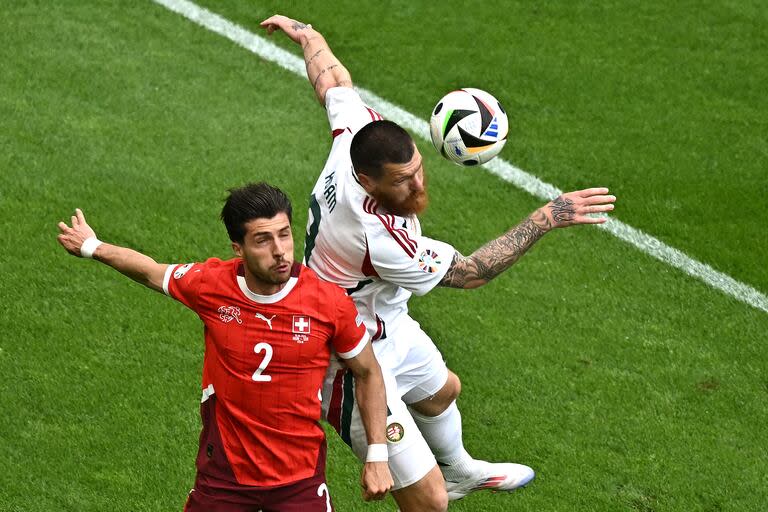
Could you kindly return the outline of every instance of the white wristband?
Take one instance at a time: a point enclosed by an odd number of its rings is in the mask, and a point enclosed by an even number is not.
[[[99,240],[94,236],[86,239],[83,243],[80,251],[82,257],[87,258],[92,258],[95,251],[103,242]]]
[[[388,449],[386,444],[372,444],[368,446],[366,460],[366,462],[388,462]]]

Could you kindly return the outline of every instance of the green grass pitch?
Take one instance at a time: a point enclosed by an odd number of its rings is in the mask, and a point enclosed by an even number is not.
[[[0,365],[1,442],[0,511],[180,511],[193,480],[198,435],[202,328],[195,314],[93,262],[72,259],[55,243],[56,223],[81,206],[103,240],[136,248],[166,263],[230,256],[229,243],[217,216],[227,188],[263,179],[283,187],[294,200],[297,256],[302,246],[307,197],[331,144],[323,111],[305,81],[149,1],[26,2],[9,2],[0,9],[0,212],[3,227]],[[452,88],[471,85],[495,93],[509,112],[512,131],[502,157],[562,189],[605,184],[620,198],[614,216],[763,292],[768,292],[768,209],[768,11],[761,1],[667,2],[350,2],[264,2],[208,0],[200,4],[251,30],[273,11],[295,16],[321,29],[358,84],[426,119],[435,101]],[[526,462],[538,471],[532,486],[511,494],[477,493],[450,507],[458,511],[762,511],[768,506],[768,315],[706,286],[596,229],[581,227],[550,234],[513,269],[483,289],[469,292],[442,289],[411,302],[413,315],[425,326],[464,385],[460,400],[467,448],[478,458]],[[466,254],[523,218],[541,203],[484,171],[460,169],[440,159],[426,142],[418,140],[430,178],[432,205],[422,220],[425,234],[449,241]],[[365,505],[359,498],[359,466],[337,437],[330,434],[329,481],[338,511],[393,511],[394,501]],[[272,41],[296,52],[284,36]]]

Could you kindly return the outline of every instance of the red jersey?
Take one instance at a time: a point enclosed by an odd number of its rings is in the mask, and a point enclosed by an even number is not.
[[[278,293],[269,296],[254,294],[246,285],[242,259],[224,260],[210,259],[203,263],[168,266],[163,285],[164,292],[195,311],[205,325],[205,351],[202,382],[203,394],[201,410],[203,425],[197,462],[198,473],[213,487],[235,488],[239,485],[264,487],[282,485],[313,476],[324,441],[324,432],[318,422],[321,414],[321,387],[332,349],[343,358],[355,357],[365,346],[369,337],[351,299],[337,286],[320,280],[312,270],[297,263],[293,266],[291,278]]]

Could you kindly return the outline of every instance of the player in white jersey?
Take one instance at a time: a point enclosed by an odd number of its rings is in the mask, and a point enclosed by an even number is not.
[[[423,236],[417,216],[427,205],[426,184],[419,151],[406,131],[365,105],[353,88],[349,73],[332,53],[321,34],[310,26],[277,14],[261,23],[271,33],[279,28],[303,48],[308,77],[320,101],[325,104],[333,137],[331,153],[311,195],[304,261],[322,277],[347,289],[374,341],[373,347],[386,379],[389,412],[387,432],[390,468],[395,482],[393,494],[402,512],[446,510],[448,498],[458,499],[477,489],[512,490],[528,483],[535,476],[531,467],[510,463],[494,464],[473,459],[463,447],[460,414],[454,402],[460,391],[459,377],[449,371],[435,345],[408,313],[407,301],[412,294],[423,295],[438,285],[469,289],[483,285],[517,261],[531,245],[552,228],[606,221],[587,214],[611,211],[615,200],[603,187],[568,193],[545,205],[509,231],[465,258],[449,244]],[[338,365],[323,391],[325,416],[360,458],[364,457],[364,440],[348,374]]]

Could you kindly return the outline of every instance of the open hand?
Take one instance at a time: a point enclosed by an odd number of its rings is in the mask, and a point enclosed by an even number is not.
[[[539,216],[544,215],[549,228],[558,228],[581,224],[599,224],[607,221],[607,217],[589,215],[608,212],[613,210],[616,197],[608,194],[608,188],[590,188],[563,194],[543,207],[539,209]]]
[[[281,30],[286,33],[287,36],[297,44],[301,44],[300,38],[302,32],[313,28],[311,26],[285,16],[276,14],[268,18],[260,23],[260,26],[266,29],[268,35],[270,35],[277,30]]]
[[[71,227],[64,222],[58,222],[58,228],[60,233],[57,237],[58,242],[71,254],[81,258],[81,248],[85,240],[96,236],[94,231],[86,222],[83,212],[78,208],[75,213],[71,218]]]

